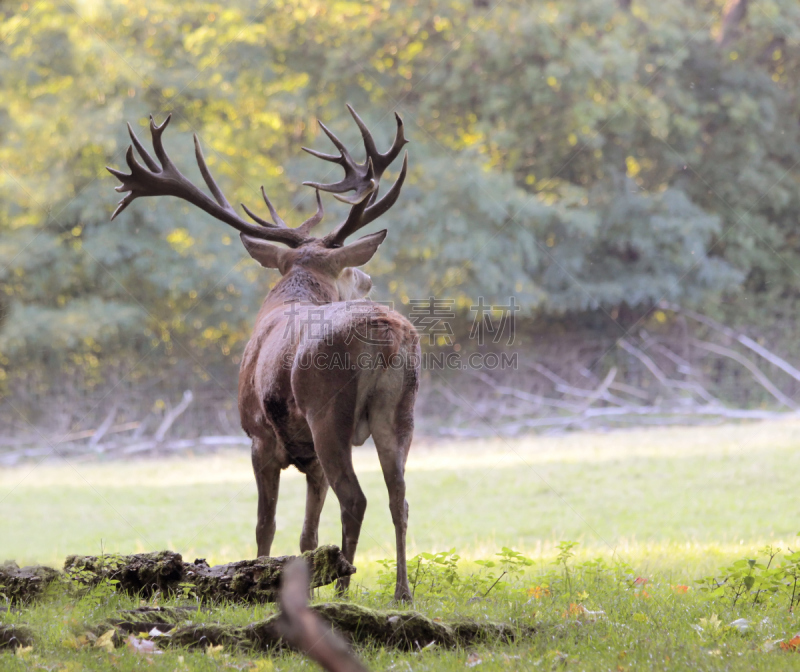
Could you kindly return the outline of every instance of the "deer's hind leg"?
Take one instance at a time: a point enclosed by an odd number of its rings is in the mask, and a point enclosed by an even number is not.
[[[369,416],[370,429],[374,440],[389,496],[389,505],[396,536],[396,578],[395,601],[412,601],[412,596],[408,581],[406,553],[406,537],[409,507],[406,500],[405,467],[413,435],[413,407],[416,389],[404,386],[398,403],[394,393],[376,396],[370,405]]]
[[[325,474],[319,461],[315,459],[305,469],[307,484],[306,506],[303,527],[300,539],[300,551],[303,552],[316,549],[318,544],[318,532],[320,517],[329,486]]]
[[[404,474],[406,460],[410,446],[412,436],[411,432],[398,434],[393,427],[382,418],[370,422],[372,432],[389,496],[389,505],[396,536],[396,561],[397,573],[396,578],[395,601],[411,601],[412,597],[408,581],[406,554],[406,537],[409,507],[405,498],[406,488]]]
[[[279,490],[281,465],[276,452],[276,439],[274,435],[266,433],[258,437],[253,437],[252,450],[252,463],[257,487],[258,497],[257,522],[256,527],[257,553],[258,557],[269,556],[276,529],[276,523],[275,516]]]
[[[351,564],[354,560],[367,503],[366,498],[358,482],[352,463],[352,448],[350,444],[350,432],[345,424],[336,421],[335,413],[327,415],[309,422],[313,434],[315,449],[326,478],[339,501],[341,514],[342,530],[342,553]],[[349,588],[350,576],[337,580],[337,591],[341,594]]]

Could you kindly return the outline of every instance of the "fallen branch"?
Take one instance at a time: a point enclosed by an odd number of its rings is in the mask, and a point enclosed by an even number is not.
[[[593,390],[580,388],[573,386],[546,367],[537,362],[526,365],[541,374],[553,382],[557,392],[581,398],[593,398],[592,404],[598,399],[617,405],[628,406],[627,401],[607,392],[615,387],[614,378],[617,372],[616,367],[612,367],[614,373],[609,384],[604,386],[604,383],[600,382],[600,389]],[[596,380],[594,376],[591,377]]]
[[[567,402],[538,395],[529,393],[496,383],[490,376],[479,371],[469,370],[468,372],[492,387],[496,391],[501,394],[510,396],[536,404],[575,411],[581,408],[581,406],[571,402]]]
[[[118,590],[133,595],[148,597],[159,591],[166,594],[178,594],[190,589],[199,599],[212,602],[224,600],[255,603],[275,602],[281,585],[284,567],[297,556],[265,557],[210,567],[203,559],[185,564],[180,554],[170,551],[123,556],[69,556],[65,563],[65,572],[74,582],[91,587],[105,580],[116,580]],[[329,545],[305,553],[301,556],[307,563],[311,576],[312,587],[320,587],[355,573],[355,569],[344,557],[338,547]]]
[[[159,442],[151,440],[130,443],[116,442],[107,442],[103,444],[103,453],[112,456],[131,456],[152,451],[161,453],[168,452],[176,452],[188,450],[202,450],[211,447],[236,446],[250,446],[251,440],[244,436],[207,436],[194,439],[187,439]],[[83,455],[94,456],[97,451],[86,444],[69,443],[60,445],[56,454],[51,444],[45,447],[27,448],[0,453],[0,465],[13,465],[22,460],[50,455],[62,455],[67,454],[71,457],[78,457]],[[106,434],[110,434],[116,431],[127,431],[139,423],[129,423],[130,426],[124,425],[118,430],[112,427]],[[30,437],[29,442],[42,441],[36,437]],[[82,438],[88,438],[89,432]]]
[[[154,436],[155,441],[159,442],[163,441],[168,431],[177,418],[186,410],[193,400],[193,393],[189,390],[185,390],[181,402],[167,413],[158,428]]]
[[[610,386],[613,382],[617,373],[617,368],[612,366],[605,378],[597,389],[591,392],[580,411],[581,414],[590,408],[595,401],[602,398],[607,393]]]
[[[745,367],[753,376],[757,382],[782,404],[793,410],[798,410],[800,407],[796,402],[782,393],[753,362],[734,350],[723,346],[693,338],[691,341],[694,346],[704,350],[730,358]]]
[[[367,669],[353,653],[347,643],[318,615],[308,607],[309,579],[307,566],[302,561],[292,561],[285,569],[285,580],[280,595],[281,614],[276,622],[278,632],[289,645],[305,654],[329,672],[367,672]]]
[[[740,334],[708,317],[690,310],[685,309],[675,304],[664,303],[663,307],[668,310],[685,315],[711,328],[740,343],[789,375],[800,383],[800,371],[780,357],[771,352],[744,334]]]
[[[536,632],[533,627],[467,619],[450,622],[435,621],[420,613],[411,611],[377,610],[345,602],[314,604],[307,608],[336,629],[352,645],[377,645],[405,650],[417,650],[433,643],[446,648],[464,647],[479,644],[509,643]],[[227,647],[262,652],[292,648],[282,629],[282,616],[277,614],[246,626],[208,624],[207,614],[198,612],[196,608],[148,607],[122,611],[119,616],[93,628],[97,633],[106,632],[113,627],[118,631],[114,641],[119,645],[127,633],[149,632],[155,626],[168,636],[159,639],[161,643],[192,648],[223,645]],[[193,617],[200,619],[200,623],[185,623]]]
[[[669,378],[665,374],[650,357],[623,338],[618,341],[619,347],[640,360],[662,386],[668,389],[674,389],[687,391],[696,394],[709,402],[715,402],[717,401],[711,394],[696,382],[677,381]]]
[[[114,404],[101,425],[94,433],[87,444],[91,447],[96,447],[106,434],[111,428],[116,417],[119,408],[118,404]]]

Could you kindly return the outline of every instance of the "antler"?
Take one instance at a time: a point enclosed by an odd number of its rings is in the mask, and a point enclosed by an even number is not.
[[[325,184],[313,182],[302,183],[323,191],[332,192],[337,199],[353,206],[346,220],[333,232],[324,238],[329,246],[340,246],[349,235],[373,221],[388,210],[397,200],[407,172],[407,151],[397,181],[382,199],[376,202],[379,181],[386,169],[399,154],[404,144],[408,142],[404,136],[404,127],[401,117],[396,113],[397,129],[395,138],[391,148],[384,154],[378,152],[375,142],[366,125],[348,103],[347,107],[361,132],[367,157],[362,165],[357,163],[340,140],[320,121],[319,125],[339,151],[340,156],[330,155],[307,148],[302,148],[313,156],[341,165],[345,171],[345,177],[337,183]],[[346,197],[338,195],[348,191],[355,191],[352,196]]]
[[[157,125],[151,114],[150,128],[153,146],[158,162],[149,154],[128,124],[128,130],[133,144],[127,149],[126,160],[131,172],[127,174],[107,166],[108,171],[120,180],[121,184],[115,188],[119,192],[128,192],[118,205],[112,216],[112,220],[134,200],[139,197],[169,195],[184,199],[241,232],[253,237],[283,243],[295,249],[308,240],[310,230],[322,219],[323,211],[320,197],[317,191],[318,212],[295,229],[289,228],[277,214],[262,186],[261,192],[273,221],[263,220],[242,204],[245,212],[261,226],[256,226],[240,217],[226,199],[207,167],[197,135],[194,134],[195,153],[199,169],[215,200],[210,198],[182,174],[170,159],[163,146],[162,135],[171,118],[170,114],[161,125]],[[148,168],[143,167],[137,160],[133,150],[134,146]]]

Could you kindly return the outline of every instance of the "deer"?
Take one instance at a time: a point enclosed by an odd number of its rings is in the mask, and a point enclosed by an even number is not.
[[[258,494],[256,536],[258,556],[269,556],[276,529],[275,517],[281,471],[293,465],[306,477],[306,506],[300,541],[301,553],[317,548],[320,515],[330,486],[339,501],[342,529],[342,553],[353,564],[367,502],[354,470],[351,450],[372,436],[389,495],[389,506],[396,536],[396,572],[395,601],[411,601],[406,562],[407,503],[405,469],[414,430],[414,405],[420,379],[420,344],[415,327],[397,311],[366,299],[372,288],[371,278],[358,267],[368,263],[388,234],[386,228],[346,244],[347,238],[381,216],[396,203],[407,174],[408,154],[406,150],[398,177],[386,194],[378,200],[379,180],[407,143],[401,117],[395,113],[397,128],[390,150],[380,153],[367,126],[350,105],[346,105],[362,135],[366,158],[362,164],[353,159],[346,146],[319,120],[320,127],[339,152],[332,155],[303,147],[311,155],[344,168],[344,178],[334,183],[303,182],[316,190],[316,213],[296,227],[289,227],[278,215],[262,185],[261,194],[272,219],[265,219],[241,204],[252,223],[237,214],[210,173],[198,137],[194,134],[195,159],[211,196],[182,175],[165,150],[162,137],[172,115],[159,126],[150,115],[150,132],[155,158],[144,147],[128,122],[131,141],[125,156],[130,173],[106,167],[121,183],[115,189],[125,194],[110,218],[115,219],[136,197],[173,196],[186,201],[237,230],[247,253],[264,268],[277,270],[281,277],[265,297],[241,360],[238,387],[238,404],[242,429],[252,441],[252,461]],[[324,216],[321,190],[350,206],[347,216],[332,232],[317,238],[310,234]],[[337,592],[347,593],[349,577],[337,581]],[[324,334],[313,333],[319,324],[325,325]],[[137,160],[135,148],[145,165]]]

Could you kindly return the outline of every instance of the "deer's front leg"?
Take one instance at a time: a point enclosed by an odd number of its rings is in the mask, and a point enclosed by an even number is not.
[[[258,494],[257,522],[256,527],[257,553],[258,557],[269,556],[276,529],[275,513],[278,499],[280,475],[281,468],[275,452],[275,438],[254,437],[252,447],[252,461]]]

